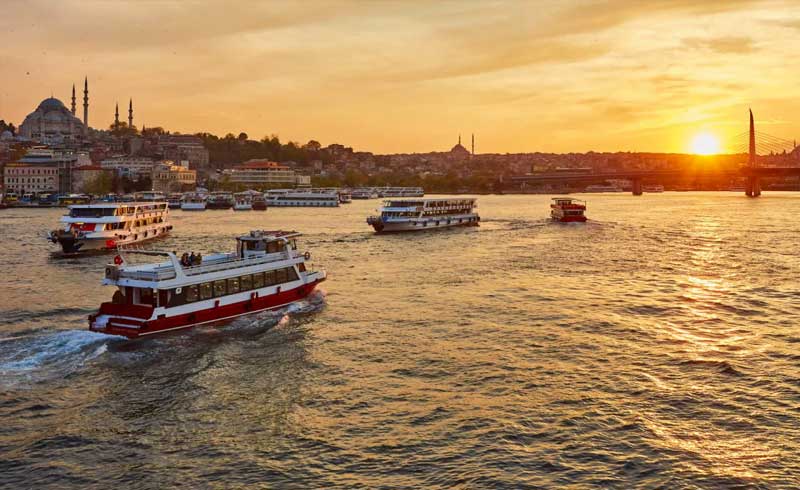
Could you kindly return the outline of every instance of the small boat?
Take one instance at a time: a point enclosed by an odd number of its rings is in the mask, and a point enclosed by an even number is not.
[[[188,193],[183,196],[180,207],[182,211],[202,211],[206,210],[207,200],[206,195],[199,193]]]
[[[237,317],[286,306],[306,298],[326,277],[326,272],[307,267],[312,254],[298,251],[296,239],[301,233],[280,231],[252,231],[248,234],[236,237],[236,251],[206,255],[193,263],[170,252],[134,250],[121,252],[105,269],[103,284],[117,287],[112,300],[101,304],[99,311],[89,316],[89,328],[93,331],[133,338],[209,324],[218,324]],[[127,263],[128,253],[160,258],[159,262],[137,265]]]
[[[166,202],[134,202],[132,203],[103,203],[69,206],[69,213],[61,218],[62,227],[52,231],[48,235],[49,240],[60,245],[64,253],[70,253],[116,249],[119,245],[129,245],[165,235],[173,228],[169,221],[169,210]]]
[[[233,194],[229,192],[223,191],[216,191],[218,192],[213,192],[209,195],[207,203],[207,209],[222,210],[226,209],[230,209],[234,206],[234,201]]]
[[[272,189],[265,192],[265,197],[270,207],[338,207],[340,204],[338,192],[325,192],[306,190]]]
[[[258,211],[267,211],[267,204],[266,200],[263,195],[259,193],[260,194],[253,195],[252,200],[252,209]]]
[[[395,199],[385,200],[380,210],[380,215],[367,217],[367,224],[371,225],[377,232],[415,231],[458,226],[478,226],[480,219],[479,215],[475,212],[476,198],[438,199]]]
[[[233,207],[234,211],[247,211],[253,209],[252,200],[250,193],[245,192],[235,194],[235,201]]]
[[[181,209],[182,199],[182,194],[178,193],[171,193],[167,199],[169,209]]]
[[[551,211],[551,217],[554,221],[563,222],[585,222],[587,219],[584,214],[586,207],[586,201],[564,197],[552,198]]]

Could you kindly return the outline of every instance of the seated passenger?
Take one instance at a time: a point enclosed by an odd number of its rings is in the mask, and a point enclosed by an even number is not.
[[[185,267],[191,265],[189,262],[189,257],[187,253],[185,253],[181,256],[180,263],[181,265]]]
[[[201,253],[197,252],[199,253],[195,256],[196,265],[198,265],[198,266],[202,264],[202,257]]]
[[[192,251],[188,258],[188,265],[192,266],[196,264],[195,263],[196,260],[194,252]]]

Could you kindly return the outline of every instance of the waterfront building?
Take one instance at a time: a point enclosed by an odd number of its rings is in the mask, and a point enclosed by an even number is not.
[[[302,175],[297,174],[294,170],[287,166],[266,160],[254,159],[245,162],[231,169],[225,169],[224,174],[230,176],[230,183],[239,184],[249,187],[263,188],[266,186],[282,185],[287,186],[306,186],[310,185],[310,176]]]
[[[8,191],[12,191],[21,196],[28,193],[34,194],[58,192],[60,180],[58,166],[54,164],[46,164],[42,165],[36,164],[14,163],[5,164],[4,175],[4,188]]]
[[[79,167],[92,164],[87,153],[39,148],[33,148],[23,157],[16,162],[6,165],[4,180],[6,187],[22,194],[29,193],[49,192],[68,193],[72,192],[74,170]]]
[[[162,192],[168,192],[179,191],[195,187],[197,179],[197,172],[179,165],[175,165],[171,162],[167,161],[166,162],[154,165],[152,173],[152,186],[153,191]]]
[[[116,156],[105,159],[100,162],[102,168],[114,172],[121,177],[127,177],[133,180],[137,180],[144,177],[152,177],[155,162],[152,158],[135,156]]]

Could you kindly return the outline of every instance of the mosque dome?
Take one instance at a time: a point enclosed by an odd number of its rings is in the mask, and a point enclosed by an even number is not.
[[[53,97],[51,97],[42,101],[38,106],[37,111],[47,112],[56,111],[61,111],[61,110],[69,112],[64,104],[60,100]]]
[[[81,139],[85,133],[85,127],[82,121],[78,118],[58,99],[52,97],[42,100],[36,110],[28,115],[20,126],[19,135],[24,138],[30,139],[47,144],[58,144]]]

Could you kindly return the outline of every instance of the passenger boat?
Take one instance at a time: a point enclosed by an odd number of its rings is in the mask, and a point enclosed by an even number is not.
[[[273,189],[266,192],[265,197],[269,206],[274,207],[339,207],[339,197],[337,193],[333,192],[324,193],[320,192],[302,191],[282,189]]]
[[[234,201],[233,194],[229,192],[221,191],[216,191],[218,192],[213,192],[209,195],[207,203],[207,209],[229,209],[233,207]]]
[[[378,193],[380,198],[393,197],[424,197],[424,192],[423,188],[419,187],[385,187],[383,188],[379,188]]]
[[[366,199],[379,198],[378,194],[373,189],[369,188],[357,188],[352,191],[351,196],[352,199],[357,199],[362,200]]]
[[[474,211],[476,204],[476,198],[456,198],[454,199],[399,199],[385,200],[380,210],[380,215],[367,217],[367,223],[372,226],[378,232],[413,231],[460,226],[478,226],[480,219],[479,215]]]
[[[206,195],[198,193],[188,193],[183,196],[181,203],[181,210],[186,211],[205,211],[207,203],[207,199]]]
[[[563,197],[552,198],[551,209],[551,217],[554,221],[563,222],[585,222],[587,219],[584,214],[586,207],[586,201]]]
[[[235,201],[233,207],[234,211],[245,211],[253,209],[251,195],[247,192],[244,192],[235,194]]]
[[[206,324],[218,323],[244,315],[286,306],[307,297],[326,276],[325,270],[308,270],[307,263],[311,257],[310,253],[298,251],[296,243],[297,232],[271,231],[253,231],[237,238],[235,252],[206,255],[199,264],[184,266],[174,252],[138,251],[132,252],[162,258],[162,262],[130,266],[122,256],[115,257],[115,264],[106,266],[103,284],[117,287],[111,302],[102,303],[98,312],[89,317],[89,328],[94,331],[133,338]]]
[[[261,193],[252,196],[252,209],[258,211],[267,211],[267,204],[266,200]]]
[[[167,199],[169,209],[180,209],[182,202],[182,194],[178,193],[171,193]]]
[[[61,218],[62,227],[49,233],[48,238],[62,247],[63,252],[69,253],[115,249],[119,246],[137,243],[167,234],[173,227],[168,221],[169,211],[166,202],[135,202],[133,203],[104,203],[70,206],[69,213]]]
[[[162,202],[167,201],[167,197],[164,193],[160,192],[152,191],[142,191],[134,194],[135,201],[140,202]]]
[[[593,184],[595,185],[590,185],[585,188],[585,193],[598,193],[625,192],[621,188],[615,185],[611,184]]]

